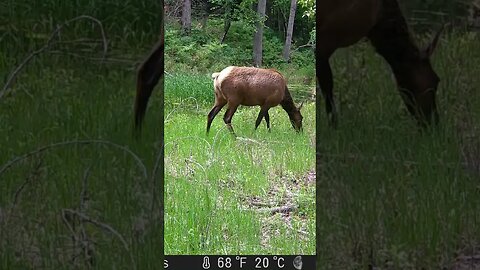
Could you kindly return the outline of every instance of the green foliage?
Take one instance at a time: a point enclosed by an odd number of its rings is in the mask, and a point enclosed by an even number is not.
[[[304,13],[303,16],[306,16],[310,18],[315,18],[316,10],[316,4],[315,0],[298,0],[298,4],[304,9]]]
[[[252,9],[252,6],[256,6],[257,0],[241,0],[243,1],[235,0],[210,0],[210,2],[224,7],[225,11],[224,16],[228,17],[232,20],[237,21],[242,21],[249,27],[253,29],[258,18],[256,10]]]
[[[218,71],[229,65],[248,66],[252,66],[253,30],[241,22],[233,22],[224,45],[218,42],[223,33],[223,23],[221,20],[211,19],[205,29],[197,28],[193,28],[191,36],[182,36],[178,25],[167,25],[165,38],[166,40],[166,47],[165,52],[166,56],[166,68],[167,72],[187,71],[201,73],[208,73],[214,70]],[[298,50],[292,54],[291,64],[286,64],[281,55],[283,49],[284,41],[278,37],[276,33],[267,27],[264,32],[263,51],[263,63],[265,67],[279,68],[295,70],[304,67],[314,70],[313,62],[310,60],[314,57],[311,49],[306,49]]]
[[[287,16],[289,15],[290,10],[291,0],[275,0],[277,1],[272,1],[272,9],[275,9],[281,12]]]

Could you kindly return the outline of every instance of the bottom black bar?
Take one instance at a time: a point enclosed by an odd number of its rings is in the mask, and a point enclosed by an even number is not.
[[[315,264],[316,258],[314,255],[299,256],[293,255],[227,255],[225,256],[217,255],[165,255],[164,269],[173,270],[183,270],[187,269],[192,270],[253,270],[257,269],[274,270],[316,270]]]

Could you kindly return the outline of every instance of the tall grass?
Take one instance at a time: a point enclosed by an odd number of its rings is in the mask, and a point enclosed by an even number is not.
[[[388,65],[365,43],[351,48],[338,51],[333,60],[335,83],[335,92],[340,113],[338,130],[328,129],[326,118],[318,119],[317,135],[320,141],[317,195],[320,201],[317,214],[319,247],[318,252],[320,269],[359,269],[373,266],[385,269],[434,269],[454,267],[459,254],[467,256],[479,255],[480,201],[479,192],[480,166],[479,124],[480,120],[480,81],[478,77],[480,64],[480,47],[478,33],[445,33],[431,61],[441,80],[437,96],[441,122],[440,127],[421,132],[406,111],[398,93]]]
[[[267,132],[264,122],[255,133],[254,124],[259,108],[240,108],[234,116],[232,122],[238,138],[234,140],[224,125],[221,112],[213,122],[210,136],[205,135],[206,117],[213,103],[213,88],[210,75],[175,75],[166,78],[165,93],[165,252],[170,255],[187,254],[315,254],[315,214],[314,156],[315,105],[307,101],[304,110],[304,134],[298,134],[294,131],[285,112],[279,106],[270,110],[272,133]],[[299,208],[287,214],[272,214],[268,208],[292,205]],[[293,91],[295,100],[299,103],[301,93]]]
[[[158,176],[153,175],[156,158],[159,152],[158,129],[161,122],[158,118],[160,107],[152,106],[142,141],[134,141],[132,135],[132,113],[134,94],[134,73],[125,67],[93,65],[91,61],[68,59],[42,55],[24,69],[13,86],[12,92],[0,99],[0,269],[7,269],[85,267],[89,265],[100,268],[152,269],[163,263],[162,254],[161,218],[156,199],[153,192],[159,188]],[[8,73],[12,67],[3,63],[0,69],[3,75]],[[152,103],[161,103],[154,96]]]
[[[97,1],[93,0],[67,1],[50,0],[44,1],[27,1],[23,0],[17,1],[7,0],[0,3],[0,40],[2,47],[7,49],[18,57],[24,52],[42,46],[52,31],[65,22],[81,15],[87,15],[95,18],[102,22],[104,30],[107,34],[109,47],[120,47],[124,48],[123,54],[116,57],[130,56],[140,49],[148,50],[150,46],[158,40],[160,31],[162,14],[162,1],[147,1],[143,0],[135,1]],[[96,47],[98,42],[101,38],[98,25],[86,20],[81,20],[67,25],[58,41],[57,47],[62,46],[75,46],[77,54]]]

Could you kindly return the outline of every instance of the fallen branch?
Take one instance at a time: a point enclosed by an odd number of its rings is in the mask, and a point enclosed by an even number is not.
[[[273,215],[273,214],[280,213],[287,213],[295,211],[298,209],[298,206],[292,205],[286,205],[284,206],[267,208],[247,209],[244,210],[251,210],[259,212],[268,212]]]
[[[292,53],[300,49],[300,48],[309,47],[314,48],[315,46],[315,44],[309,43],[299,46],[290,52]]]
[[[250,205],[260,207],[269,207],[273,206],[271,204],[259,201],[252,201],[251,200]]]
[[[56,28],[51,34],[44,46],[37,50],[33,52],[22,61],[14,70],[10,75],[2,90],[0,92],[0,100],[7,92],[7,91],[11,86],[21,70],[36,56],[40,54],[46,50],[50,48],[55,37],[57,37],[62,29],[69,24],[78,20],[85,19],[93,21],[99,25],[103,40],[104,49],[103,51],[104,55],[103,58],[105,58],[108,50],[108,45],[104,29],[102,23],[97,19],[93,17],[86,15],[82,15],[77,17],[76,17],[67,21],[62,24],[57,26]]]
[[[70,209],[62,209],[62,213],[63,217],[67,213],[73,216],[74,215],[84,221],[92,224],[97,226],[104,230],[109,232],[116,236],[122,243],[125,249],[129,254],[133,269],[136,269],[136,264],[132,254],[126,241],[122,235],[117,231],[109,225],[93,219],[86,215],[77,211]]]

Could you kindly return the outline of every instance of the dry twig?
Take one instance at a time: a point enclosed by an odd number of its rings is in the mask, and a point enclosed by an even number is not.
[[[123,245],[125,249],[129,254],[133,269],[136,269],[136,264],[133,255],[130,251],[129,247],[126,241],[122,235],[117,231],[109,225],[93,219],[86,215],[77,211],[70,209],[62,209],[62,216],[66,216],[68,212],[69,216],[76,216],[83,221],[86,222],[90,223],[102,229],[111,233],[117,237]]]
[[[285,206],[266,208],[247,209],[244,210],[253,210],[259,212],[268,212],[273,215],[273,214],[280,213],[286,213],[296,211],[298,208],[298,206],[292,205],[285,205]]]

